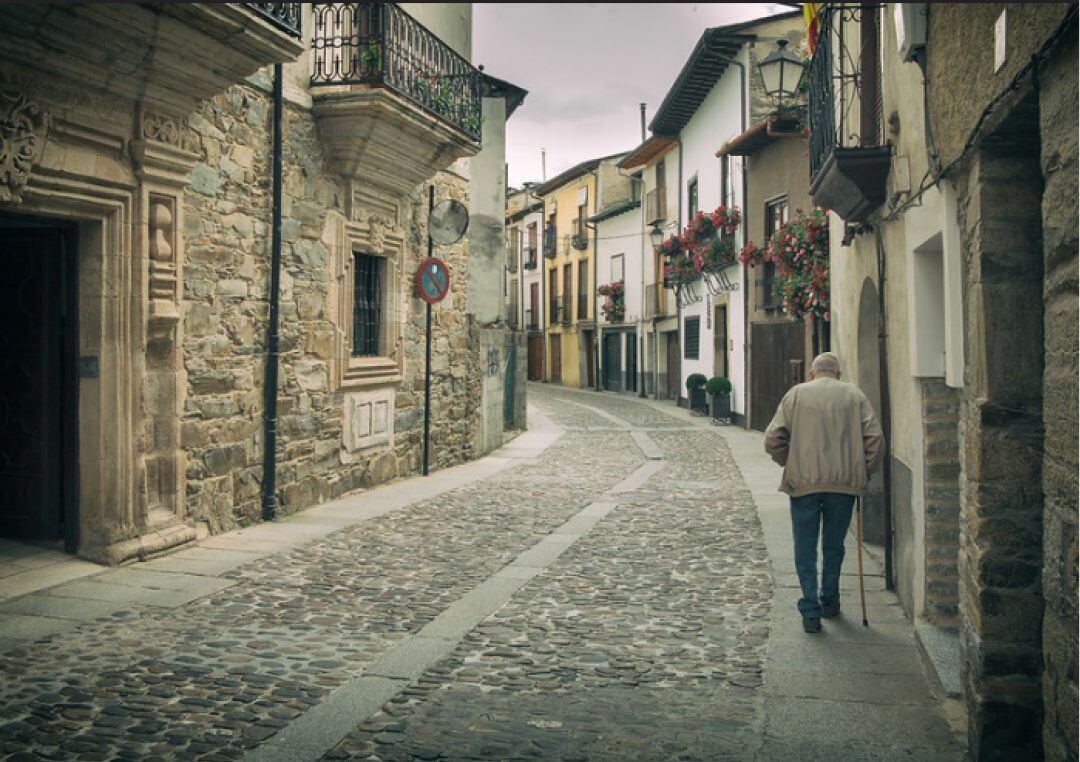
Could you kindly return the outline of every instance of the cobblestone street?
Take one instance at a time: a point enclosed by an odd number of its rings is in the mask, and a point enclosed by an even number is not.
[[[9,760],[291,759],[450,760],[458,759],[659,760],[776,759],[790,738],[769,729],[767,656],[775,595],[773,567],[755,500],[721,430],[631,398],[530,385],[533,426],[546,441],[532,449],[498,451],[484,474],[426,497],[419,480],[402,482],[298,515],[291,545],[274,546],[265,532],[289,533],[290,521],[204,542],[202,547],[67,583],[0,604],[5,650],[0,656],[0,748]],[[921,734],[885,742],[880,754],[858,748],[849,759],[960,759],[960,751],[930,694],[913,648],[892,642],[899,656],[880,669],[913,698],[901,712],[882,704]],[[17,639],[12,622],[65,621],[53,634]],[[901,630],[894,621],[878,628],[890,638]],[[352,506],[383,506],[361,517]],[[412,495],[390,505],[388,495]],[[833,739],[810,737],[821,748]],[[886,599],[870,598],[881,613]]]

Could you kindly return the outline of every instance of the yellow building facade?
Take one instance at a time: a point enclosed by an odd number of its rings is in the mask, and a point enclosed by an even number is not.
[[[589,388],[595,385],[596,352],[595,283],[595,230],[585,222],[596,210],[597,168],[602,160],[597,159],[578,165],[537,187],[533,195],[543,202],[544,236],[542,246],[544,266],[544,289],[546,312],[544,329],[546,353],[545,380],[574,388]]]

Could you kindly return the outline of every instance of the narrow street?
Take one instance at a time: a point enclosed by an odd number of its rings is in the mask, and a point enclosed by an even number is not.
[[[778,471],[763,455],[757,433],[716,426],[665,403],[530,384],[530,431],[486,459],[427,477],[402,480],[297,514],[285,521],[207,538],[199,546],[5,600],[0,607],[0,749],[7,759],[165,760],[438,759],[668,760],[960,760],[962,735],[946,721],[950,706],[937,700],[897,601],[872,570],[867,580],[871,628],[860,627],[854,554],[845,562],[843,613],[818,635],[804,635],[793,605],[797,596],[783,496],[774,493]]]

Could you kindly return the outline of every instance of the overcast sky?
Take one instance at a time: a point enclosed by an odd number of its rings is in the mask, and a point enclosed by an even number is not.
[[[781,4],[722,3],[474,3],[473,60],[491,74],[530,91],[524,103],[514,114],[507,125],[507,157],[510,183],[515,187],[528,180],[541,180],[541,148],[546,148],[547,179],[582,161],[630,149],[641,143],[639,102],[646,102],[649,122],[705,29],[792,10]]]

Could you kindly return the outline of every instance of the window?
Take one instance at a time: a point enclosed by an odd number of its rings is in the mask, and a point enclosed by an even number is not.
[[[573,297],[572,284],[572,268],[571,264],[565,264],[563,268],[563,299],[561,319],[562,323],[569,323],[572,319],[572,301]]]
[[[528,223],[527,230],[527,240],[526,259],[529,266],[536,266],[537,244],[538,237],[537,234],[537,226],[536,222]]]
[[[784,196],[767,202],[765,206],[765,237],[766,241],[788,221],[789,217],[788,199]],[[758,280],[760,287],[760,307],[764,309],[775,309],[776,305],[773,294],[776,271],[775,263],[767,262],[762,265],[760,278]]]
[[[357,357],[376,357],[380,355],[382,320],[382,280],[383,262],[382,258],[354,251],[354,287],[352,356]]]
[[[588,319],[589,313],[588,307],[589,299],[589,295],[587,287],[589,282],[588,273],[589,260],[580,260],[578,263],[578,295],[577,320],[584,320]]]
[[[554,268],[549,271],[548,299],[549,297],[548,314],[548,324],[554,324],[559,320],[558,309],[559,302],[557,285],[558,281],[558,270]]]
[[[658,219],[667,219],[666,206],[666,176],[665,163],[662,158],[656,165],[656,213]]]
[[[612,255],[611,262],[611,282],[614,282],[624,280],[625,276],[624,254]]]
[[[698,180],[696,176],[688,182],[687,189],[687,197],[688,219],[692,218],[694,214],[698,211]]]
[[[729,180],[730,168],[729,156],[725,154],[721,159],[721,194],[720,201],[723,206],[729,207],[730,179]]]
[[[699,359],[700,330],[700,316],[685,317],[683,338],[685,359]]]

